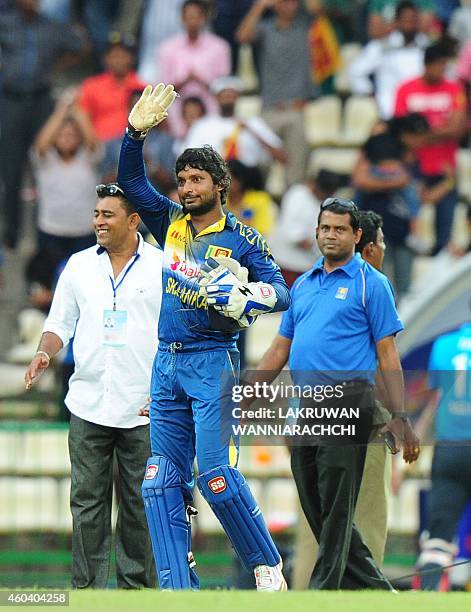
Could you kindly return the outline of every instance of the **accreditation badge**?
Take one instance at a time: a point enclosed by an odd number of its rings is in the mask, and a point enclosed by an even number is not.
[[[113,347],[124,347],[127,343],[127,311],[121,310],[104,310],[103,317],[103,345]]]

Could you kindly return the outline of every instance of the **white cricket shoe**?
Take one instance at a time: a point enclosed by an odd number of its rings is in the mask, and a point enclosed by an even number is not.
[[[282,573],[282,562],[275,566],[259,565],[254,570],[257,591],[262,592],[270,592],[287,591],[287,584]]]

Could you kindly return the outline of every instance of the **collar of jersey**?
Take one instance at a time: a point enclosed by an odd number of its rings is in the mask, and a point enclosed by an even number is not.
[[[358,272],[362,265],[363,261],[357,252],[346,264],[340,267],[335,269],[334,272],[341,271],[345,272],[349,276],[353,278]],[[324,270],[324,259],[322,256],[316,263],[312,269],[311,274],[315,274]]]
[[[232,229],[236,228],[235,227],[236,219],[232,213],[227,213],[216,222],[206,228],[197,234],[195,238],[209,234],[214,233],[222,232],[226,226]],[[192,219],[189,213],[184,217],[187,222]]]

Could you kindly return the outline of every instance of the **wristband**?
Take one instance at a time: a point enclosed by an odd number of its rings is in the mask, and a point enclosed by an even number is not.
[[[47,366],[48,365],[49,365],[51,358],[47,352],[40,350],[36,352],[35,355],[43,355],[47,358],[48,362]]]
[[[141,131],[134,128],[128,121],[128,125],[126,129],[126,132],[132,139],[137,140],[144,140],[147,135],[148,131],[148,130]]]
[[[409,418],[409,414],[408,413],[403,411],[404,412],[392,412],[391,414],[392,418],[398,418],[404,422],[408,422]]]

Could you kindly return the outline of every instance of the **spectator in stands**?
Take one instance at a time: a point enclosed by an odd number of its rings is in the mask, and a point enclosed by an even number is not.
[[[396,10],[401,0],[371,0],[368,4],[368,34],[371,39],[378,39],[386,37],[394,30]],[[413,0],[414,5],[416,6],[419,13],[419,27],[420,31],[428,35],[433,34],[436,29],[435,16],[435,0]]]
[[[426,49],[424,58],[425,68],[423,75],[401,85],[397,92],[395,104],[395,116],[402,116],[411,112],[418,112],[427,118],[431,128],[424,146],[415,151],[419,164],[420,178],[428,189],[448,180],[448,190],[435,204],[435,245],[432,253],[437,253],[446,246],[450,240],[457,197],[454,176],[456,169],[456,155],[461,137],[465,134],[466,120],[465,112],[466,104],[464,92],[460,84],[445,79],[445,73],[450,54],[449,45],[437,43]]]
[[[226,208],[245,224],[255,228],[268,240],[274,228],[276,217],[276,206],[267,192],[263,189],[263,181],[261,173],[257,167],[249,167],[237,159],[227,161],[231,176],[231,184]]]
[[[448,28],[448,34],[457,40],[460,50],[471,40],[471,0],[461,0],[461,5],[453,11]]]
[[[81,2],[75,2],[79,17],[86,27],[94,46],[94,50],[98,63],[107,49],[109,34],[114,31],[119,32],[124,36],[136,37],[139,30],[143,8],[144,0],[81,0]]]
[[[95,242],[95,236],[92,230],[91,219],[95,198],[95,187],[98,177],[97,167],[102,154],[102,150],[94,135],[94,131],[86,115],[75,104],[75,91],[66,91],[58,101],[54,111],[40,131],[35,141],[32,154],[32,160],[38,191],[38,248],[56,252],[59,261],[75,252],[92,246]]]
[[[255,0],[237,0],[237,3],[232,0],[214,0],[214,15],[212,21],[212,26],[215,33],[222,38],[227,41],[231,49],[231,70],[234,74],[238,69],[239,50],[239,43],[235,36],[238,27],[241,21],[253,4]]]
[[[184,125],[184,136],[185,138],[192,125],[206,115],[207,111],[203,101],[199,97],[195,96],[191,96],[184,99],[182,103],[182,117]]]
[[[95,130],[97,138],[105,143],[121,135],[127,124],[128,107],[131,94],[134,90],[144,88],[133,68],[135,57],[135,43],[134,39],[115,32],[109,34],[108,45],[103,58],[105,71],[97,75],[87,78],[83,83],[79,95],[79,105],[88,115]]]
[[[256,46],[260,79],[260,91],[262,99],[262,115],[268,124],[282,139],[287,149],[288,159],[286,170],[288,185],[304,181],[308,149],[305,136],[303,111],[306,101],[313,96],[314,91],[310,71],[308,36],[310,21],[301,11],[299,0],[257,0],[240,25],[236,36],[240,43],[252,43]],[[265,10],[273,8],[273,14],[262,20]]]
[[[320,256],[315,237],[316,222],[320,211],[320,204],[324,199],[333,195],[342,185],[342,177],[336,173],[322,168],[316,175],[309,176],[304,182],[292,185],[284,195],[281,201],[281,211],[274,234],[270,242],[270,246],[276,260],[279,264],[286,282],[290,288],[297,278],[312,267],[316,259]]]
[[[73,517],[72,552],[72,587],[106,589],[108,581],[112,539],[111,520],[113,456],[117,458],[121,491],[116,530],[117,587],[131,589],[155,586],[155,576],[148,533],[140,491],[147,458],[150,453],[148,418],[141,415],[149,392],[151,367],[157,344],[157,328],[161,295],[162,252],[143,241],[137,230],[140,220],[117,184],[97,186],[98,198],[94,214],[94,226],[98,245],[71,256],[60,276],[38,348],[25,374],[26,389],[30,388],[49,365],[52,358],[74,337],[75,372],[70,381],[66,403],[71,413],[69,436],[69,448],[71,464],[71,509]]]
[[[403,0],[397,5],[395,17],[394,29],[386,39],[373,40],[368,43],[354,60],[349,68],[349,77],[353,95],[368,95],[374,92],[380,115],[384,119],[390,118],[394,112],[394,96],[399,85],[406,80],[420,75],[423,70],[423,52],[428,43],[427,35],[419,32],[419,13],[414,3],[408,0]]]
[[[211,82],[221,76],[229,74],[231,65],[230,49],[228,44],[225,40],[206,30],[209,18],[208,4],[203,0],[186,0],[182,7],[182,21],[185,33],[175,35],[167,40],[161,45],[159,55],[160,78],[163,82],[175,84],[175,88],[179,93],[182,99],[176,101],[169,116],[171,130],[175,137],[182,137],[184,128],[181,113],[181,100],[189,96],[197,96],[202,99],[209,112],[216,112],[217,108],[216,102],[209,88]]]
[[[397,295],[399,299],[405,295],[410,287],[413,258],[413,252],[409,245],[412,241],[410,236],[411,230],[416,231],[416,219],[420,209],[420,200],[412,183],[412,179],[403,161],[404,151],[399,141],[390,134],[384,133],[369,137],[363,148],[364,158],[360,157],[352,175],[353,183],[357,189],[356,202],[364,210],[371,210],[383,217],[383,229],[387,247],[386,254],[387,260],[386,265],[392,266],[392,276]]]
[[[76,54],[76,61],[80,58],[79,54],[86,51],[86,45],[69,25],[48,19],[39,14],[39,0],[16,0],[11,8],[4,9],[0,14],[0,49],[2,64],[1,70],[0,147],[0,178],[3,185],[3,204],[2,208],[3,234],[3,243],[10,248],[15,248],[22,225],[22,203],[20,192],[24,169],[30,147],[38,130],[50,114],[53,104],[50,91],[52,72],[57,60],[69,52]]]
[[[145,4],[144,8],[140,41],[140,50],[138,72],[141,79],[146,83],[156,83],[162,80],[158,58],[160,51],[160,47],[163,42],[175,35],[180,34],[183,30],[183,25],[181,19],[181,10],[184,0],[175,0],[164,2],[161,0],[148,0]]]
[[[266,169],[272,159],[282,162],[286,161],[286,156],[282,141],[272,130],[263,119],[257,116],[244,118],[236,116],[236,104],[243,87],[242,82],[236,77],[227,76],[219,78],[211,84],[211,88],[217,100],[219,113],[206,115],[193,124],[182,144],[182,149],[202,146],[207,143],[214,147],[226,160],[237,159],[249,166],[260,166]]]

